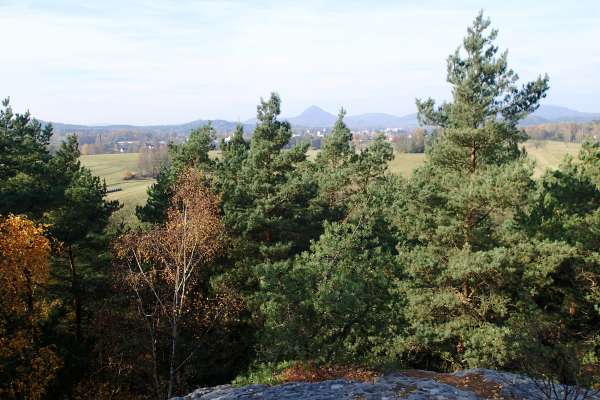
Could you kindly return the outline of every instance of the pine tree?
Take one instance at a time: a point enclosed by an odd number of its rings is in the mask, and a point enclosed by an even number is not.
[[[316,159],[317,164],[322,164],[334,169],[342,166],[356,154],[351,143],[352,139],[352,134],[350,130],[346,125],[343,118],[346,116],[346,110],[341,108],[338,114],[338,117],[330,134],[326,137],[319,153]]]
[[[507,67],[507,52],[497,55],[498,48],[493,44],[498,31],[488,31],[491,22],[480,13],[469,30],[461,48],[448,58],[448,81],[452,86],[453,101],[436,108],[434,100],[416,101],[421,122],[441,129],[430,151],[426,165],[418,170],[399,194],[397,204],[397,225],[400,231],[399,262],[405,269],[406,320],[412,324],[404,337],[399,338],[398,351],[424,366],[449,369],[464,367],[507,367],[519,357],[519,347],[532,338],[522,334],[530,324],[541,322],[546,316],[535,295],[549,286],[549,280],[571,257],[570,249],[562,243],[530,238],[524,230],[518,228],[514,217],[529,205],[533,193],[532,166],[517,146],[526,138],[517,123],[536,108],[548,89],[548,78],[543,76],[518,88],[516,74]]]
[[[381,134],[363,151],[358,153],[352,144],[352,133],[343,121],[346,111],[342,108],[331,132],[325,139],[323,146],[315,161],[316,173],[315,178],[319,185],[319,197],[324,203],[328,214],[325,218],[330,221],[338,220],[346,216],[355,201],[361,194],[365,194],[368,188],[374,181],[383,177],[387,170],[389,161],[393,160],[393,149]]]
[[[599,183],[600,148],[598,144],[584,143],[577,160],[567,157],[558,169],[546,171],[538,183],[531,207],[520,214],[520,224],[529,235],[539,240],[550,240],[566,245],[570,254],[569,260],[551,275],[552,284],[540,290],[536,297],[538,305],[548,312],[545,323],[529,329],[529,333],[539,344],[532,353],[537,356],[528,362],[527,367],[563,382],[580,385],[593,383],[593,364],[600,360],[600,270],[600,189]]]
[[[399,275],[394,261],[395,239],[390,227],[390,217],[386,211],[396,183],[396,178],[385,175],[388,163],[394,155],[390,146],[381,135],[363,152],[357,153],[351,144],[352,134],[343,121],[345,113],[342,109],[334,128],[325,140],[323,148],[313,166],[313,180],[319,185],[316,203],[322,210],[317,220],[323,226],[324,232],[312,242],[310,248],[295,257],[279,261],[271,260],[259,266],[261,286],[257,294],[265,324],[259,336],[261,340],[261,357],[270,360],[284,360],[295,359],[328,363],[381,363],[389,354],[390,340],[400,333],[401,320],[395,286]]]
[[[374,365],[379,366],[394,360],[390,351],[397,336],[401,334],[403,325],[402,301],[397,292],[397,282],[402,277],[395,261],[395,235],[387,209],[397,180],[392,178],[377,181],[370,185],[366,194],[355,199],[352,213],[342,221],[324,223],[324,233],[304,252],[295,258],[264,265],[261,269],[262,285],[259,294],[265,325],[261,331],[260,357],[267,360],[299,360],[308,362]]]
[[[238,124],[229,142],[221,141],[220,146],[222,154],[221,158],[217,162],[216,172],[218,176],[217,183],[220,191],[226,199],[235,193],[239,175],[244,162],[247,158],[250,145],[243,137],[243,126]]]
[[[82,285],[82,275],[77,266],[76,250],[82,247],[89,246],[97,237],[102,235],[109,222],[111,214],[120,208],[118,201],[106,201],[106,184],[99,177],[93,176],[90,170],[82,166],[79,160],[80,154],[76,136],[69,136],[57,152],[51,161],[51,168],[55,175],[55,190],[62,192],[56,195],[61,197],[60,205],[53,209],[44,218],[51,226],[49,233],[61,242],[64,247],[70,271],[71,291],[75,316],[75,329],[78,340],[82,340],[82,315],[83,311],[82,300],[84,296]]]
[[[148,190],[148,197],[145,206],[136,206],[136,214],[139,220],[143,222],[159,223],[163,221],[169,205],[169,200],[173,193],[173,187],[177,179],[178,174],[185,168],[191,166],[209,172],[213,170],[215,162],[210,158],[209,153],[213,148],[213,143],[216,133],[210,122],[208,124],[197,129],[191,131],[187,142],[180,144],[169,144],[168,151],[168,157],[170,162],[163,164],[154,184]]]
[[[48,179],[51,175],[47,168],[51,156],[47,149],[52,132],[52,126],[48,124],[44,127],[28,113],[22,114],[14,114],[9,103],[9,99],[5,99],[0,110],[0,215],[10,213],[26,213],[39,218],[44,211],[50,209],[56,202],[50,195],[52,192],[50,183]]]
[[[329,210],[330,216],[327,218],[331,220],[341,219],[346,212],[347,201],[354,190],[352,184],[354,175],[353,170],[358,160],[358,156],[352,144],[352,134],[344,122],[346,111],[342,108],[338,114],[338,118],[330,134],[326,136],[320,151],[317,156],[315,162],[316,172],[316,179],[319,185],[319,196]]]
[[[462,45],[447,59],[447,81],[451,84],[453,101],[437,107],[431,98],[424,101],[417,100],[418,116],[420,122],[429,126],[443,128],[443,139],[438,142],[430,154],[431,162],[440,168],[449,168],[459,172],[476,173],[480,167],[491,165],[501,165],[520,156],[518,145],[526,139],[526,135],[517,125],[520,120],[537,109],[539,102],[547,94],[549,80],[547,76],[541,77],[520,87],[517,86],[518,75],[507,66],[507,50],[498,56],[498,47],[494,44],[498,31],[494,29],[488,32],[490,21],[480,12],[467,32]]]
[[[279,96],[273,93],[267,101],[263,100],[257,108],[257,122],[247,154],[243,144],[238,138],[236,162],[230,165],[222,164],[224,168],[239,168],[238,172],[223,172],[223,177],[236,176],[236,183],[221,183],[228,190],[223,193],[223,203],[224,223],[237,239],[236,258],[248,258],[247,264],[269,260],[282,259],[307,248],[310,240],[318,235],[321,229],[320,220],[314,215],[320,211],[312,206],[317,193],[317,186],[308,170],[306,162],[307,145],[297,145],[291,148],[286,148],[292,135],[290,122],[278,120],[281,102]],[[228,153],[227,159],[232,160]]]

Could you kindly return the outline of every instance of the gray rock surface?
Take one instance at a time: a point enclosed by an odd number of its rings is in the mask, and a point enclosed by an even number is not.
[[[244,400],[249,399],[278,400],[326,400],[341,399],[364,400],[387,400],[398,399],[421,400],[429,399],[442,400],[512,399],[546,399],[539,387],[532,380],[517,375],[482,369],[473,369],[450,374],[439,374],[423,371],[415,371],[389,374],[376,378],[374,382],[359,382],[343,380],[334,380],[312,383],[287,383],[275,386],[253,385],[238,387],[230,385],[199,389],[183,397],[176,397],[175,400]],[[571,396],[573,400],[583,400],[584,396]],[[594,396],[586,399],[600,399],[600,397]]]

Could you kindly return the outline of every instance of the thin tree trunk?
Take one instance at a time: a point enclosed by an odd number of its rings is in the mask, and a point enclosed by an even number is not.
[[[173,390],[175,374],[175,360],[176,348],[178,337],[178,331],[177,320],[174,315],[174,320],[172,326],[172,341],[170,361],[169,379],[168,392],[168,398],[171,398],[173,395]]]
[[[153,367],[153,376],[155,383],[155,387],[157,398],[158,400],[162,400],[162,397],[164,394],[161,389],[160,381],[158,371],[158,361],[157,348],[156,330],[157,326],[155,326],[151,328],[152,330],[152,345]]]
[[[77,272],[71,244],[68,247],[68,253],[71,275],[71,286],[73,298],[73,305],[75,313],[76,337],[78,342],[82,341],[81,320],[81,316],[82,312],[79,283]]]

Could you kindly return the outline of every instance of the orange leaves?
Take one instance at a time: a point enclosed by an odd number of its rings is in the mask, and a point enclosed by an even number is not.
[[[175,377],[194,354],[195,350],[186,355],[180,355],[180,324],[195,322],[207,329],[218,320],[222,320],[225,314],[221,307],[232,306],[231,314],[236,315],[235,308],[241,308],[239,299],[226,293],[211,300],[194,302],[194,296],[200,293],[201,268],[207,268],[216,256],[224,249],[225,230],[220,218],[218,197],[212,193],[203,176],[199,171],[190,168],[182,171],[175,186],[170,206],[166,214],[166,220],[163,224],[154,226],[147,231],[133,232],[122,236],[116,243],[117,256],[125,261],[128,270],[125,274],[124,283],[136,296],[138,311],[145,320],[154,351],[152,357],[156,393],[167,392],[165,397],[171,397],[176,381]],[[170,342],[168,382],[166,392],[159,380],[159,357],[156,342]],[[196,321],[189,321],[190,307],[198,307],[203,314],[195,317]],[[168,329],[162,326],[168,320]]]
[[[47,282],[49,269],[48,258],[50,254],[50,242],[44,235],[45,226],[35,224],[27,218],[11,215],[0,222],[0,292],[2,299],[2,307],[11,311],[19,313],[32,306],[33,302],[32,297],[37,287]],[[33,312],[30,308],[28,312]]]
[[[61,363],[52,346],[40,347],[37,342],[39,334],[38,328],[40,321],[45,319],[52,305],[34,296],[37,289],[48,281],[50,246],[48,238],[44,237],[45,226],[35,224],[25,217],[10,215],[0,221],[0,379],[0,398],[17,398],[40,399],[44,397],[46,387],[55,377]]]
[[[204,183],[202,174],[192,169],[188,169],[183,171],[178,180],[167,214],[166,222],[162,225],[155,226],[148,231],[131,233],[123,236],[117,244],[116,248],[118,257],[128,259],[133,258],[136,263],[151,263],[160,265],[161,278],[168,282],[173,283],[176,278],[178,269],[190,270],[201,264],[208,264],[223,249],[224,241],[224,228],[219,217],[219,200]]]

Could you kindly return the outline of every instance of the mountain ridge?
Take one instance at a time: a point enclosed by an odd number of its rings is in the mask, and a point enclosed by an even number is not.
[[[187,133],[191,130],[211,122],[218,133],[225,133],[233,131],[238,124],[242,124],[246,132],[252,131],[256,123],[256,118],[241,123],[218,119],[213,120],[205,119],[199,119],[180,124],[148,125],[117,124],[101,125],[95,125],[52,123],[57,133],[112,132],[121,130],[147,133],[174,134]],[[418,127],[417,114],[413,113],[402,116],[398,116],[390,114],[374,112],[354,115],[346,115],[345,120],[346,124],[350,129],[357,130],[412,129]],[[523,120],[521,126],[528,126],[546,123],[573,122],[578,123],[589,122],[595,120],[600,120],[600,113],[579,112],[562,106],[550,105],[542,105],[538,110]],[[315,105],[311,105],[297,116],[280,118],[289,122],[296,128],[332,128],[338,116]]]

